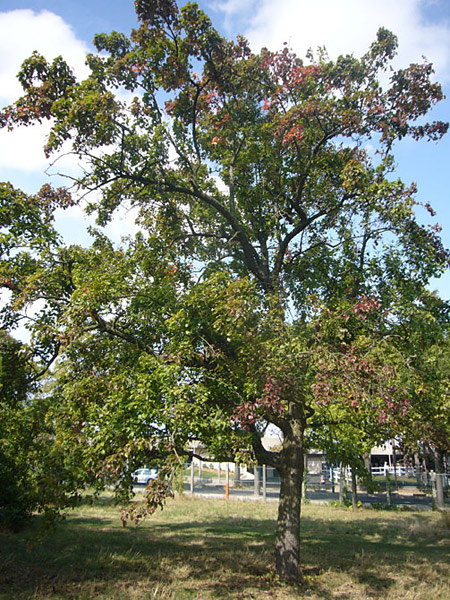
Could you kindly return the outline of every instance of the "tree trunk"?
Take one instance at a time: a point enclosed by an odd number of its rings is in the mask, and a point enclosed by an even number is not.
[[[304,502],[307,498],[307,485],[308,463],[308,459],[307,452],[304,452],[303,469],[303,473],[301,491],[301,498]]]
[[[351,487],[352,503],[352,507],[353,511],[357,511],[357,481],[355,469],[356,468],[352,467],[351,476]]]
[[[345,498],[345,475],[344,467],[342,462],[340,462],[340,467],[339,492],[339,503],[340,505],[344,504]]]
[[[445,508],[444,499],[444,474],[443,455],[442,451],[438,448],[434,448],[433,454],[434,460],[435,469],[436,477],[436,490],[435,505],[438,510],[442,510]]]
[[[392,451],[394,471],[395,488],[398,493],[399,488],[398,484],[397,471],[396,449],[395,443],[395,439],[393,439],[392,442]]]
[[[240,485],[240,466],[237,462],[235,465],[234,476],[234,486],[237,487]]]
[[[260,462],[268,464],[277,469],[280,477],[280,490],[275,549],[275,561],[277,574],[283,581],[296,584],[301,582],[300,557],[300,521],[302,484],[304,469],[304,451],[303,438],[306,421],[302,406],[298,403],[293,402],[288,405],[289,419],[284,420],[283,435],[283,444],[281,452],[273,453],[263,448],[258,434],[254,437],[253,446],[256,457]]]
[[[283,465],[279,468],[280,478],[280,492],[278,514],[276,545],[275,551],[276,557],[276,567],[277,573],[282,580],[292,583],[297,583],[301,582],[300,559],[300,526],[301,496],[304,465],[303,430],[297,420],[291,436],[285,436],[283,447]]]
[[[299,465],[289,468],[283,469],[280,473],[281,484],[278,514],[276,548],[276,569],[279,576],[282,580],[294,583],[298,583],[301,579],[300,564],[300,521],[301,499],[301,489],[303,474],[303,459]]]

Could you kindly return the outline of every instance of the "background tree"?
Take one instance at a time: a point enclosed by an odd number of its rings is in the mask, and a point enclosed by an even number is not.
[[[60,347],[59,340],[51,326],[61,311],[58,307],[65,291],[61,288],[60,268],[54,260],[58,237],[52,225],[56,206],[65,206],[70,198],[65,190],[54,191],[47,184],[34,196],[28,196],[8,184],[0,184],[0,218],[2,225],[0,236],[1,263],[0,268],[0,282],[11,298],[13,309],[2,308],[2,325],[8,329],[29,320],[22,310],[33,299],[54,298],[50,311],[48,305],[32,319],[34,330],[33,348],[14,339],[4,329],[0,330],[0,521],[8,527],[17,528],[36,511],[43,513],[47,521],[57,517],[59,508],[71,505],[75,499],[74,486],[70,485],[69,469],[59,447],[55,445],[53,425],[48,414],[48,399],[40,390],[38,380],[44,376],[50,363],[55,359]]]
[[[403,306],[399,316],[399,340],[405,363],[402,375],[404,388],[408,391],[410,402],[409,410],[400,415],[394,424],[394,428],[399,433],[399,437],[406,451],[411,451],[425,458],[431,458],[432,469],[436,472],[436,503],[438,508],[444,508],[444,476],[445,472],[444,457],[450,451],[449,390],[449,309],[448,303],[431,293],[424,293],[411,307]]]
[[[20,343],[1,331],[0,344],[0,413],[1,417],[0,450],[0,522],[9,526],[17,526],[28,514],[30,507],[34,509],[33,503],[27,498],[28,490],[26,486],[27,460],[25,455],[22,460],[18,457],[17,451],[23,444],[24,438],[28,436],[28,422],[21,409],[26,399],[28,387],[27,371],[24,360],[19,360]]]
[[[88,204],[103,225],[123,201],[139,207],[139,222],[150,238],[143,252],[134,244],[128,259],[97,240],[92,251],[59,248],[24,275],[19,266],[21,285],[14,288],[12,301],[31,302],[41,296],[47,304],[39,319],[41,345],[54,348],[55,338],[85,344],[101,339],[100,361],[105,374],[115,369],[106,335],[122,345],[125,359],[134,353],[144,383],[138,391],[166,420],[165,406],[178,405],[190,435],[204,437],[220,452],[215,440],[249,440],[256,460],[278,468],[281,484],[276,551],[277,571],[284,580],[299,581],[300,488],[303,472],[304,433],[316,410],[310,361],[312,293],[325,305],[346,297],[357,304],[362,296],[379,296],[386,307],[406,279],[417,290],[446,267],[448,256],[435,232],[419,225],[414,218],[414,189],[393,178],[393,142],[404,137],[439,139],[448,127],[442,123],[423,124],[422,118],[443,95],[438,84],[431,82],[432,67],[426,63],[391,73],[387,84],[381,85],[396,49],[396,37],[384,29],[361,60],[348,55],[331,62],[324,52],[305,63],[289,51],[252,53],[243,37],[230,42],[216,32],[207,16],[193,3],[179,9],[173,0],[137,0],[138,27],[129,38],[116,32],[94,38],[98,54],[87,57],[92,74],[79,84],[61,57],[50,64],[36,53],[25,62],[19,75],[25,95],[1,114],[1,123],[11,127],[52,117],[53,125],[45,152],[59,151],[65,142],[85,161],[85,172],[74,184],[79,191],[101,193]],[[283,431],[283,446],[279,453],[265,451],[260,436],[266,424],[271,422]],[[155,300],[161,269],[165,270],[164,286],[173,276],[172,296]],[[120,405],[126,406],[138,381],[121,376],[127,395],[112,394]],[[135,411],[123,411],[123,431],[133,440],[136,422],[126,421]],[[164,437],[173,422],[160,426],[161,448],[179,450]],[[135,95],[131,101],[118,99],[118,88]],[[119,278],[103,260],[103,254],[119,267]],[[158,246],[159,266],[148,259]],[[369,141],[379,149],[375,156],[365,149]],[[212,428],[200,423],[205,410]],[[62,378],[64,392],[75,398]],[[15,268],[10,257],[3,268]]]
[[[332,312],[328,307],[321,310],[319,326],[317,330],[316,367],[315,381],[312,387],[317,406],[308,433],[312,446],[324,449],[328,459],[333,463],[351,467],[352,495],[353,509],[357,508],[357,476],[370,485],[371,473],[366,464],[366,459],[373,447],[392,437],[392,426],[397,423],[399,414],[403,417],[409,407],[410,401],[402,381],[405,362],[397,347],[398,323],[391,310],[382,310],[379,300],[363,296],[356,302],[342,299]]]
[[[34,511],[44,514],[44,524],[53,521],[57,516],[60,508],[72,505],[77,498],[74,492],[72,468],[55,442],[52,424],[48,422],[48,406],[45,398],[36,395],[36,387],[33,383],[33,368],[25,347],[1,330],[0,335],[0,525],[15,530],[21,527]]]

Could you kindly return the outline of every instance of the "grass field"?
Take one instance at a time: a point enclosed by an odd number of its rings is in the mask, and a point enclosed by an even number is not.
[[[285,600],[294,598],[368,600],[448,600],[450,596],[450,522],[437,513],[423,513],[365,510],[353,513],[346,509],[311,505],[303,506],[302,536],[304,584],[299,588],[289,588],[278,581],[273,569],[273,546],[277,505],[270,503],[196,499],[181,497],[169,502],[165,510],[154,515],[138,527],[123,529],[118,510],[105,495],[94,506],[82,505],[44,539],[30,548],[30,530],[15,534],[0,533],[0,599],[128,599],[266,599]]]

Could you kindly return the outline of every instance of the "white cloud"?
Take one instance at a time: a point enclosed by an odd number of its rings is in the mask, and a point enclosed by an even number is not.
[[[233,21],[235,16],[238,14],[241,18],[250,19],[252,15],[254,15],[259,4],[258,0],[247,0],[244,2],[241,0],[210,0],[206,3],[212,10],[221,12],[224,16],[224,26],[230,36],[233,34],[234,25]],[[241,30],[240,33],[244,33]]]
[[[66,244],[73,245],[71,244],[80,245],[86,247],[90,246],[93,240],[88,231],[88,227],[98,228],[111,239],[116,246],[120,246],[124,237],[129,236],[133,236],[143,229],[135,223],[139,212],[138,207],[131,207],[126,201],[116,209],[110,222],[102,228],[97,225],[95,221],[95,214],[88,215],[84,209],[87,202],[95,202],[100,200],[100,193],[97,191],[91,193],[81,200],[78,205],[65,209],[58,209],[55,213],[55,226],[57,230],[62,236]]]
[[[16,100],[22,94],[22,89],[16,77],[22,63],[35,50],[41,53],[49,61],[62,54],[79,78],[87,75],[87,68],[84,64],[88,48],[84,41],[78,40],[70,26],[60,17],[48,11],[36,13],[28,9],[0,12],[0,106],[4,106]],[[20,172],[34,172],[42,174],[48,164],[43,152],[43,148],[49,129],[48,123],[16,129],[12,132],[0,129],[0,168],[4,177],[10,175],[10,170],[14,171],[12,179],[17,178]],[[13,181],[16,185],[20,186],[20,181]]]
[[[15,101],[22,93],[22,88],[16,77],[23,61],[36,50],[50,62],[61,54],[80,79],[89,73],[84,61],[89,50],[84,41],[77,39],[72,29],[61,17],[48,11],[36,12],[26,9],[0,13],[0,106],[4,106]],[[11,133],[5,129],[0,130],[0,170],[2,179],[9,180],[16,187],[24,189],[30,193],[36,192],[47,179],[45,172],[49,165],[49,161],[45,156],[43,150],[51,126],[48,122],[25,127],[17,127]],[[80,208],[74,208],[57,215],[57,227],[68,237],[70,243],[89,243],[89,237],[86,232],[87,220]],[[74,174],[78,167],[76,158],[68,157],[63,161],[64,169],[59,163],[50,168],[50,173],[62,170]],[[57,177],[49,179],[56,185],[70,185],[69,181]]]
[[[393,31],[399,38],[399,53],[397,64],[403,66],[419,61],[423,55],[435,65],[437,77],[442,83],[450,81],[450,17],[447,11],[447,20],[440,18],[432,22],[425,17],[425,9],[430,6],[430,0],[338,0],[280,0],[276,2],[269,0],[261,0],[257,3],[252,3],[253,16],[243,32],[256,52],[264,46],[274,50],[280,49],[285,41],[302,58],[310,47],[315,49],[319,46],[325,46],[331,58],[335,58],[339,54],[353,53],[357,56],[364,54],[373,40],[379,27],[383,26]],[[246,11],[245,3],[234,0],[228,0],[214,3],[215,7],[220,7],[228,19],[232,16],[238,21]],[[436,0],[434,11],[438,16],[440,6],[444,12],[449,0]]]
[[[48,163],[44,155],[43,148],[50,128],[48,124],[36,125],[25,128],[16,128],[14,132],[10,132],[5,129],[0,129],[0,167],[3,172],[10,169],[19,169],[26,173],[44,171]]]
[[[79,79],[86,77],[89,71],[85,64],[85,59],[89,49],[85,42],[76,38],[74,31],[61,17],[48,11],[37,12],[26,9],[0,13],[0,107],[11,103],[21,95],[22,89],[16,77],[23,61],[37,49],[49,62],[61,54]],[[71,186],[70,179],[59,177],[58,172],[74,176],[82,169],[79,159],[70,152],[70,145],[62,149],[62,156],[52,164],[45,157],[43,150],[50,127],[49,122],[26,127],[18,127],[11,132],[0,130],[0,169],[3,179],[10,179],[14,186],[21,188],[25,186],[30,193],[36,191],[48,177],[44,174],[46,170],[51,174],[50,181],[55,185]],[[88,245],[92,240],[87,232],[87,225],[95,225],[93,217],[88,217],[80,205],[64,211],[56,211],[56,226],[68,243]],[[120,242],[121,237],[137,230],[135,223],[136,211],[121,209],[110,224],[106,227],[106,231],[116,243]],[[121,99],[129,99],[130,94],[123,93]]]
[[[28,9],[22,9],[0,13],[0,103],[8,104],[18,97],[22,91],[19,83],[16,78],[17,73],[20,69],[22,62],[36,50],[50,60],[62,54],[79,77],[87,74],[87,68],[84,63],[86,55],[89,49],[85,42],[78,40],[70,26],[60,17],[48,11],[36,13]]]
[[[124,236],[134,236],[138,231],[142,231],[142,228],[135,223],[138,216],[139,211],[138,207],[129,207],[125,205],[121,205],[116,211],[112,220],[103,230],[116,245],[120,245],[121,241]]]

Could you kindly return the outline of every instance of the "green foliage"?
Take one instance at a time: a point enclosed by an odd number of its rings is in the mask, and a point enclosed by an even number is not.
[[[32,395],[36,390],[32,380],[33,371],[25,347],[2,331],[0,335],[0,526],[16,530],[36,511],[41,512],[47,522],[51,522],[57,517],[59,508],[73,504],[73,493],[74,487],[70,482],[73,476],[69,475],[70,467],[54,441],[52,426],[48,421],[48,405],[45,398],[36,396],[32,400]]]
[[[450,427],[450,391],[449,305],[432,293],[424,293],[414,306],[402,309],[402,335],[400,339],[403,353],[408,357],[402,373],[402,384],[407,391],[410,402],[407,409],[398,421],[397,428],[403,432],[403,442],[406,448],[424,455],[446,452],[450,449],[449,443]]]
[[[19,360],[20,344],[1,331],[0,344],[0,523],[15,527],[26,517],[30,508],[25,485],[27,466],[27,461],[20,458],[20,451],[24,441],[29,444],[28,430],[30,425],[29,418],[24,409],[21,410],[25,402],[28,389],[27,373],[24,360]]]
[[[412,314],[430,277],[441,274],[450,261],[435,228],[422,226],[415,221],[415,188],[393,178],[395,142],[406,136],[438,140],[449,126],[442,122],[423,124],[427,111],[444,97],[428,62],[390,73],[389,83],[380,85],[398,46],[395,36],[382,28],[364,57],[342,56],[331,62],[324,51],[302,60],[289,51],[252,53],[242,36],[231,42],[216,32],[207,16],[192,2],[181,8],[173,0],[137,1],[138,28],[128,37],[115,32],[94,38],[99,54],[88,56],[89,76],[79,83],[61,58],[50,64],[35,53],[18,74],[24,88],[23,97],[0,113],[0,126],[11,127],[47,118],[52,120],[46,153],[58,152],[65,141],[83,161],[84,171],[77,182],[78,191],[99,190],[87,207],[104,226],[124,201],[137,208],[142,233],[118,247],[97,231],[91,248],[64,247],[51,227],[52,208],[72,202],[62,189],[29,198],[5,184],[1,210],[7,218],[0,282],[11,294],[3,313],[6,326],[18,323],[18,309],[42,303],[30,327],[41,373],[57,360],[47,393],[52,400],[49,418],[74,486],[115,484],[121,501],[132,497],[131,472],[142,464],[156,461],[167,475],[189,454],[189,442],[201,441],[214,456],[267,463],[277,468],[286,483],[295,472],[295,494],[300,487],[306,433],[332,452],[340,438],[346,459],[358,468],[363,451],[389,431],[405,410],[406,353],[395,342],[409,310]],[[280,452],[265,450],[260,440],[270,423],[284,433]],[[281,576],[298,578],[298,565]],[[373,156],[364,150],[368,142],[377,146]],[[289,518],[298,519],[291,501]],[[291,527],[281,522],[280,533]],[[120,102],[117,92],[128,91]],[[423,402],[416,387],[417,405]]]

